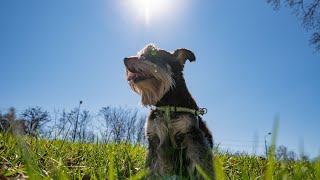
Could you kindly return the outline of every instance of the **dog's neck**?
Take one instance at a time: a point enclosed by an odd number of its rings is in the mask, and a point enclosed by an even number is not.
[[[184,79],[183,78],[175,82],[177,83],[175,85],[175,86],[170,89],[156,104],[156,106],[169,106],[184,107],[194,109],[198,109],[198,107],[195,101],[192,96],[188,90]]]

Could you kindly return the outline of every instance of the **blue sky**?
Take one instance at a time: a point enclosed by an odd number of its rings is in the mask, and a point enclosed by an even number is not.
[[[79,100],[84,100],[83,107],[96,113],[99,108],[109,105],[143,108],[139,106],[139,96],[132,93],[125,79],[123,57],[132,55],[149,43],[154,43],[160,48],[172,51],[182,47],[192,50],[197,58],[196,62],[186,64],[185,75],[189,89],[195,98],[199,106],[208,108],[208,113],[204,117],[212,131],[216,142],[226,149],[262,153],[264,149],[264,136],[271,131],[275,117],[278,113],[280,119],[277,143],[284,145],[298,153],[303,151],[312,157],[320,155],[320,95],[320,56],[308,43],[309,34],[300,26],[300,22],[284,7],[277,13],[263,0],[229,1],[217,0],[213,1],[165,0],[161,4],[155,0],[149,0],[148,11],[143,4],[136,6],[136,2],[145,0],[96,0],[42,1],[38,0],[18,1],[2,0],[0,4],[0,81],[1,85],[0,102],[0,109],[3,113],[8,107],[16,107],[19,111],[31,106],[40,106],[49,110],[77,107]],[[270,137],[266,138],[270,143]]]

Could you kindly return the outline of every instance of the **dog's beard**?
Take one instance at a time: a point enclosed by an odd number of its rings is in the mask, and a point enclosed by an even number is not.
[[[173,87],[174,85],[174,81],[172,77],[172,72],[170,66],[168,65],[165,67],[160,68],[156,66],[152,63],[143,63],[139,64],[139,69],[143,72],[142,74],[148,78],[144,80],[138,82],[130,81],[129,83],[133,91],[137,93],[141,96],[141,104],[145,106],[149,106],[154,105],[163,97],[165,93],[169,91],[169,89]]]

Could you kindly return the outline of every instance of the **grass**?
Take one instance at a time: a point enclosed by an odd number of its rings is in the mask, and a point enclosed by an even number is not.
[[[134,179],[137,176],[141,176],[141,171],[143,174],[145,148],[141,146],[135,146],[128,144],[116,144],[82,143],[77,143],[65,142],[61,140],[47,140],[13,136],[5,133],[0,135],[0,159],[1,164],[0,173],[3,176],[8,177],[38,179],[81,179],[89,176],[93,179],[120,179],[124,177],[130,177]]]
[[[132,145],[123,143],[119,144],[79,143],[68,142],[61,140],[48,140],[14,136],[3,132],[0,135],[0,179],[64,179],[143,179],[145,174],[144,163],[145,147],[138,145]],[[315,179],[320,179],[320,161],[316,162],[304,161],[285,161],[281,162],[277,161],[273,158],[267,159],[260,157],[245,154],[236,156],[225,153],[217,153],[215,150],[215,158],[214,162],[217,179]],[[205,172],[201,172],[205,178]],[[202,168],[197,168],[200,172]]]

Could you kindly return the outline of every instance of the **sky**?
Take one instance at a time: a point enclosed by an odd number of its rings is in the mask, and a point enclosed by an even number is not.
[[[277,138],[277,145],[284,145],[298,154],[303,153],[312,157],[320,156],[320,78],[320,56],[308,42],[310,34],[304,30],[296,17],[284,6],[279,12],[275,11],[263,0],[246,0],[242,1],[230,0],[204,0],[200,1],[184,0],[73,0],[65,1],[61,0],[49,1],[34,0],[22,1],[1,0],[0,8],[0,111],[4,112],[10,107],[15,107],[19,113],[28,107],[40,106],[49,111],[60,109],[70,109],[78,106],[79,100],[83,101],[82,107],[94,112],[105,106],[123,106],[140,109],[146,112],[149,110],[139,105],[139,96],[132,92],[125,78],[124,57],[134,55],[149,43],[153,43],[162,49],[173,51],[178,48],[187,48],[193,51],[197,58],[195,62],[187,62],[184,72],[188,87],[199,106],[207,108],[208,112],[203,118],[207,123],[213,134],[215,143],[224,149],[232,151],[244,151],[249,153],[264,154],[264,140],[270,145],[271,137],[266,134],[273,131],[274,119],[279,119]]]

